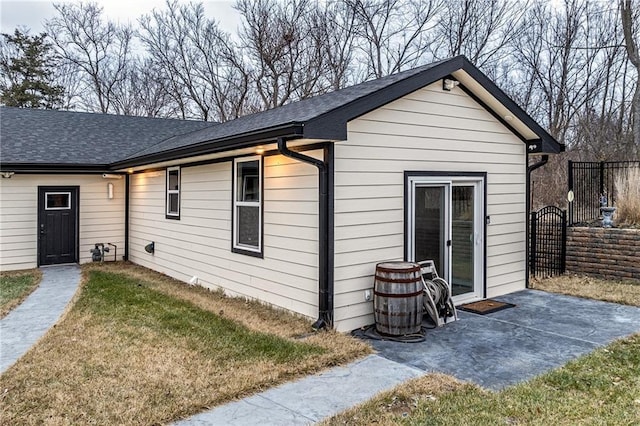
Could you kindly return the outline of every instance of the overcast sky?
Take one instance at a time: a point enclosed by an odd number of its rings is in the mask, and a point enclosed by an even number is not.
[[[43,25],[44,21],[53,17],[56,13],[52,3],[72,3],[68,0],[58,0],[54,1],[46,0],[0,0],[0,33],[11,33],[19,26],[29,27],[32,35],[44,31]],[[95,2],[103,7],[103,15],[110,20],[135,24],[138,17],[149,12],[155,8],[164,8],[165,0],[99,0]],[[235,33],[240,20],[239,15],[233,7],[234,0],[204,0],[205,13],[209,17],[214,17],[225,31]]]

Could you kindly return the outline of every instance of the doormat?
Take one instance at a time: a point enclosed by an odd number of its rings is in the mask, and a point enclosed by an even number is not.
[[[502,302],[490,299],[486,299],[481,301],[465,304],[456,307],[461,310],[477,314],[482,315],[493,313],[505,309],[515,307],[516,305],[510,303]]]

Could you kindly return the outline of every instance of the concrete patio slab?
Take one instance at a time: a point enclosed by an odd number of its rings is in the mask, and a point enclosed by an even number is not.
[[[415,367],[427,372],[442,372],[493,390],[498,390],[544,373],[611,341],[640,331],[640,308],[584,299],[532,290],[527,290],[496,298],[517,306],[483,316],[459,311],[459,320],[444,327],[427,331],[425,342],[409,344],[386,341],[370,341],[379,354],[389,359]]]
[[[370,340],[378,354],[339,368],[275,388],[243,400],[227,404],[177,423],[179,425],[211,425],[215,424],[236,425],[289,425],[310,424],[369,399],[376,394],[409,379],[430,372],[442,372],[487,388],[497,390],[537,376],[614,340],[640,331],[640,308],[559,295],[532,290],[527,290],[496,298],[517,306],[484,316],[459,311],[459,320],[440,328],[428,331],[424,343],[404,343]]]
[[[76,265],[47,266],[41,269],[43,276],[42,281],[36,290],[19,306],[10,312],[7,316],[0,320],[0,373],[5,371],[32,347],[58,320],[76,291],[80,282],[81,274],[80,267]]]
[[[570,337],[600,344],[607,344],[614,340],[640,331],[640,309],[635,307],[551,293],[535,290],[527,290],[500,297],[494,299],[512,303],[517,305],[517,309],[507,309],[490,315],[491,319],[502,320],[551,333],[556,333]]]

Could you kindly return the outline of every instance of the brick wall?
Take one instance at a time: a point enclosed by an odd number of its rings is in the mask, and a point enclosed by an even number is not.
[[[567,232],[567,244],[566,271],[570,273],[581,273],[595,275],[609,278],[634,279],[640,280],[640,229],[629,229],[581,227],[568,227]]]

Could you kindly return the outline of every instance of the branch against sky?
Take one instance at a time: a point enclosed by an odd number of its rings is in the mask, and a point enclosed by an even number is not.
[[[239,35],[241,49],[249,67],[250,77],[257,94],[258,109],[271,108],[326,92],[329,88],[325,74],[331,74],[327,59],[325,47],[329,41],[325,38],[330,34],[323,27],[324,22],[317,2],[307,0],[237,0],[236,7],[244,19]]]
[[[356,39],[355,46],[359,51],[366,67],[365,71],[361,75],[366,79],[377,78],[411,68],[429,61],[433,57],[429,54],[435,35],[432,31],[438,14],[443,8],[444,0],[345,0],[345,4],[352,10],[355,16],[354,24]]]
[[[127,25],[119,25],[103,20],[101,8],[97,4],[80,2],[53,4],[59,15],[46,22],[45,26],[60,54],[65,62],[75,65],[76,70],[80,72],[83,86],[79,95],[85,109],[92,111],[106,112],[116,112],[112,104],[114,90],[124,81],[132,55],[131,44],[133,37],[133,29]]]
[[[166,91],[177,106],[182,118],[191,118],[196,117],[203,120],[225,121],[243,115],[248,91],[248,78],[244,69],[243,60],[229,34],[222,31],[216,21],[205,16],[202,4],[180,4],[176,1],[170,1],[163,10],[155,10],[139,19],[140,30],[138,34],[148,56],[156,69],[164,79]]]
[[[464,55],[477,66],[484,69],[491,77],[495,77],[495,71],[508,57],[512,52],[513,43],[521,34],[523,28],[520,24],[527,7],[527,1],[505,0],[463,0],[452,2],[445,2],[444,8],[438,16],[438,20],[435,28],[434,55],[440,59],[460,55]]]

